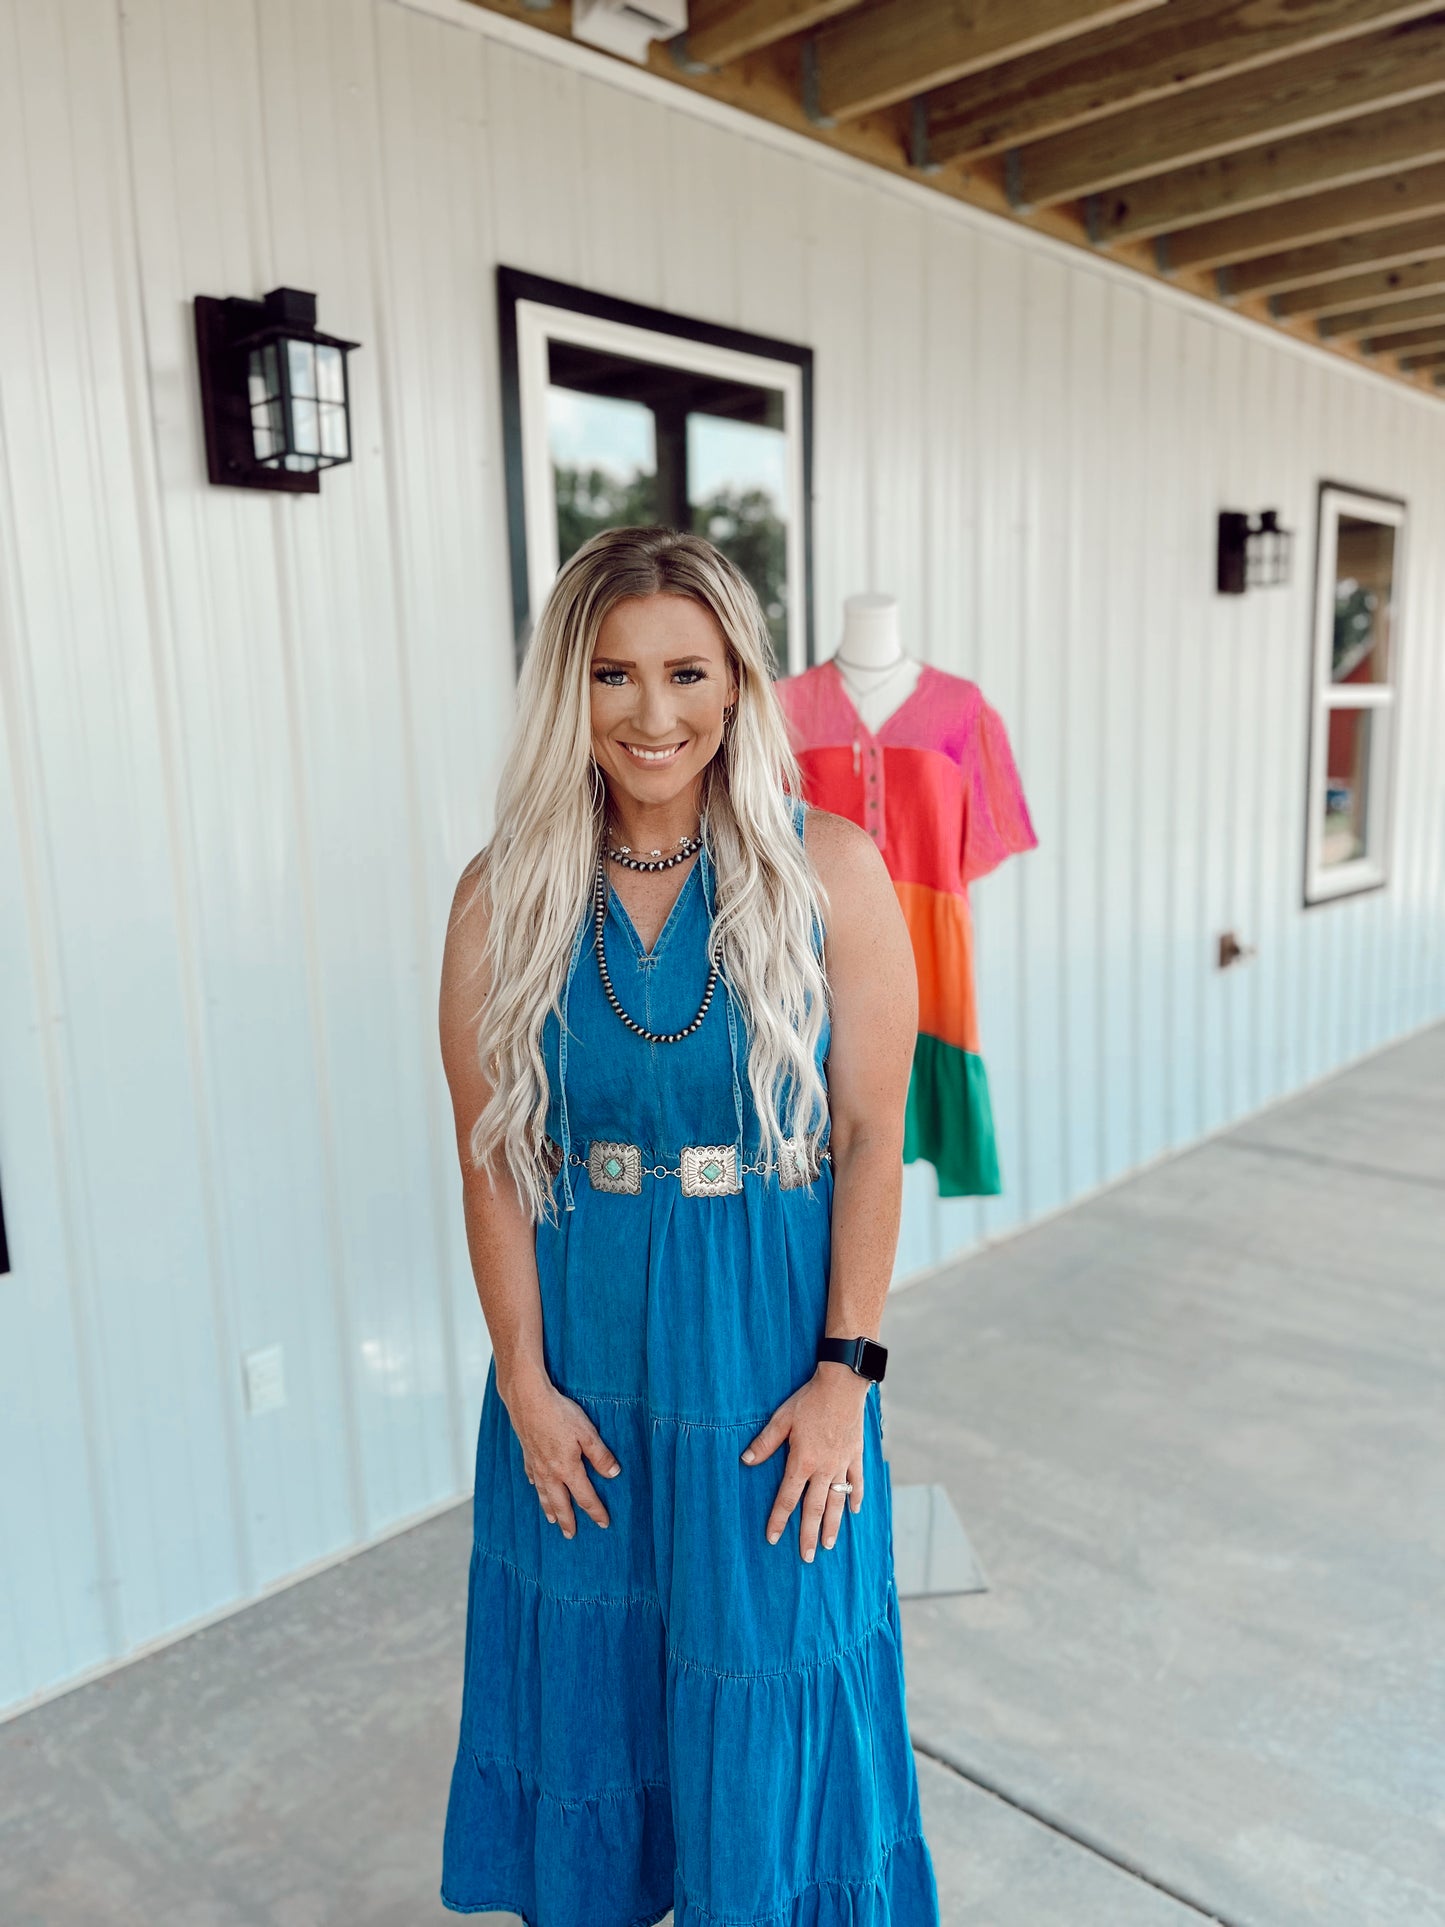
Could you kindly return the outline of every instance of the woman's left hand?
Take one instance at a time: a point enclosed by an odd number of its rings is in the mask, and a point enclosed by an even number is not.
[[[834,1544],[846,1496],[855,1514],[863,1503],[864,1409],[870,1383],[845,1365],[826,1360],[818,1365],[812,1378],[783,1402],[741,1455],[746,1464],[765,1461],[786,1438],[789,1448],[785,1472],[765,1530],[770,1543],[777,1542],[800,1497],[804,1497],[800,1526],[800,1554],[805,1561],[813,1560],[821,1523],[824,1548]],[[851,1495],[830,1490],[832,1483],[852,1482]]]

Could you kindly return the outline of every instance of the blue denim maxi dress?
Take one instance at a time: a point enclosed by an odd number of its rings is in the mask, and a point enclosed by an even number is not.
[[[780,1403],[812,1375],[827,1310],[833,1170],[824,1160],[812,1185],[780,1187],[776,1172],[744,1174],[740,1192],[687,1197],[675,1176],[643,1175],[637,1196],[592,1189],[584,1164],[564,1162],[554,1178],[560,1224],[535,1231],[546,1366],[553,1383],[586,1410],[623,1468],[612,1480],[587,1469],[612,1521],[603,1529],[574,1502],[575,1538],[546,1521],[490,1367],[477,1442],[461,1722],[444,1831],[441,1900],[454,1911],[512,1910],[531,1927],[648,1927],[674,1909],[675,1927],[939,1927],[938,1900],[908,1733],[880,1385],[871,1385],[864,1405],[865,1495],[860,1513],[844,1508],[835,1545],[800,1558],[798,1507],[775,1546],[764,1529],[786,1467],[787,1443],[752,1467],[739,1454]],[[623,1025],[604,997],[590,909],[574,941],[561,1025],[549,1013],[544,1032],[553,1142],[583,1156],[592,1136],[640,1143],[645,1163],[676,1164],[682,1144],[734,1143],[759,1160],[742,1015],[721,976],[704,1024],[676,1044],[650,1044]],[[623,1009],[651,1031],[677,1030],[694,1018],[704,990],[715,878],[705,849],[692,867],[654,948],[646,953],[625,908],[609,890],[606,960]]]

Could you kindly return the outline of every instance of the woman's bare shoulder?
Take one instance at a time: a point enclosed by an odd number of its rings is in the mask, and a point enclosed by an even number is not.
[[[489,844],[466,864],[456,884],[447,923],[443,961],[443,991],[444,1003],[465,984],[469,995],[476,991],[485,996],[486,983],[477,981],[482,968],[489,928],[491,905],[486,885],[487,860],[491,849]]]
[[[845,890],[860,882],[866,885],[869,878],[891,883],[881,855],[871,835],[850,818],[819,808],[809,807],[804,820],[804,834],[806,847],[823,885],[831,892],[841,887]]]

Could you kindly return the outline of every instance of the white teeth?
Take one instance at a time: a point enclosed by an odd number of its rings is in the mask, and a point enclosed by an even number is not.
[[[624,744],[623,746],[631,755],[639,760],[650,761],[663,761],[670,760],[680,752],[681,745],[676,745],[665,751],[653,751],[641,749],[632,745]]]

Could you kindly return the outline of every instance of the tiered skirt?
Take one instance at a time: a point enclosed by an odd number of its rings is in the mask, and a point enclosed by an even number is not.
[[[787,1442],[752,1467],[739,1456],[778,1405],[811,1375],[826,1312],[826,1256],[831,1170],[807,1193],[759,1185],[722,1199],[688,1199],[663,1182],[632,1198],[577,1189],[577,1209],[560,1230],[539,1226],[537,1251],[551,1381],[587,1413],[623,1466],[615,1479],[589,1472],[611,1520],[605,1529],[574,1504],[577,1534],[570,1542],[544,1516],[490,1368],[478,1436],[461,1721],[444,1834],[441,1899],[455,1912],[513,1911],[531,1927],[647,1927],[673,1910],[676,1927],[938,1927],[938,1903],[908,1731],[880,1386],[864,1402],[865,1502],[856,1515],[845,1506],[835,1545],[800,1558],[798,1507],[774,1546],[764,1530],[786,1466]]]

